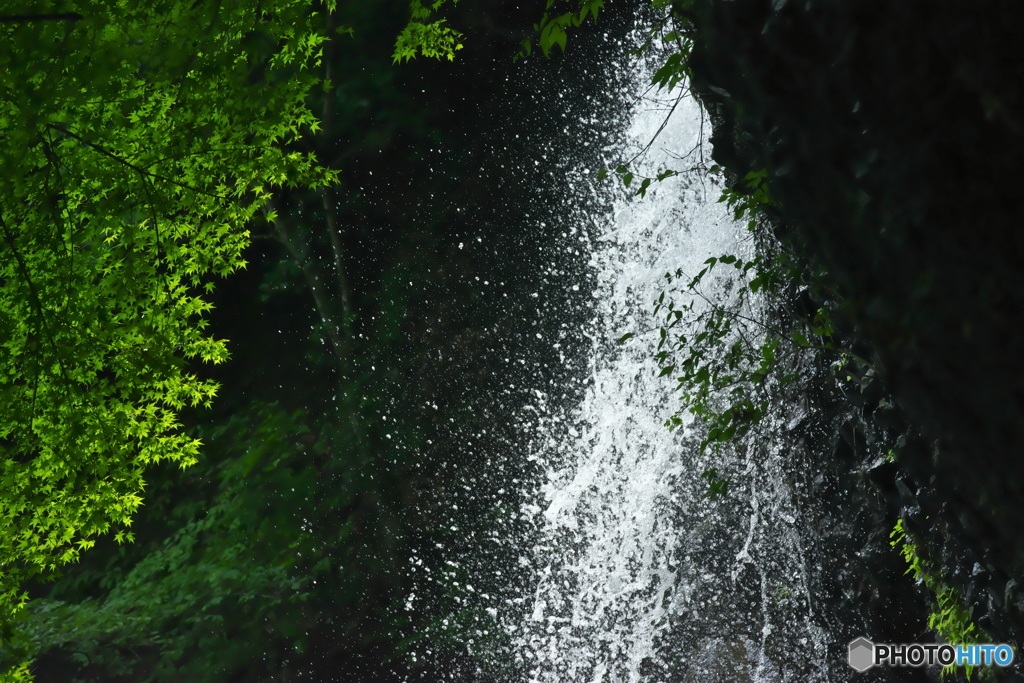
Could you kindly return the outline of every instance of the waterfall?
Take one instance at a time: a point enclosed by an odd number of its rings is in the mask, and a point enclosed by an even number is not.
[[[566,322],[549,321],[550,359],[577,369],[585,391],[565,390],[560,401],[549,383],[532,390],[529,403],[509,419],[524,427],[519,449],[521,472],[505,473],[503,479],[523,488],[512,495],[503,485],[489,500],[483,489],[466,493],[490,517],[479,530],[451,523],[449,541],[431,542],[424,555],[437,551],[446,559],[432,574],[420,556],[411,559],[411,569],[424,579],[422,592],[443,593],[434,628],[411,652],[414,661],[463,648],[467,670],[448,673],[448,680],[507,680],[549,683],[830,681],[844,679],[846,637],[856,618],[837,628],[824,594],[842,579],[823,579],[819,558],[829,535],[843,533],[816,500],[827,477],[815,471],[815,447],[804,429],[817,409],[799,387],[815,378],[811,363],[793,369],[800,377],[747,437],[720,451],[698,448],[700,427],[688,415],[674,432],[664,426],[679,404],[673,380],[659,375],[656,359],[660,321],[653,314],[655,300],[667,289],[666,272],[695,275],[709,257],[732,254],[747,260],[755,251],[749,232],[720,200],[723,180],[710,173],[710,124],[694,98],[650,90],[651,69],[640,67],[620,95],[625,111],[606,113],[623,121],[615,144],[603,149],[606,168],[629,160],[639,178],[672,168],[682,173],[651,185],[643,198],[609,180],[595,189],[593,159],[581,160],[564,174],[578,182],[566,203],[568,250],[587,259],[577,284],[561,282],[565,290],[591,290],[590,311],[578,332],[590,340],[580,360],[556,341],[565,337]],[[719,268],[704,279],[702,292],[710,301],[733,301],[738,276]],[[703,473],[713,469],[730,482],[727,494],[711,497]],[[754,299],[745,312],[753,318],[766,315],[771,303]],[[547,273],[554,280],[573,270],[551,264]],[[450,551],[458,543],[473,547],[470,558]],[[420,597],[410,595],[405,609],[415,611]],[[671,294],[682,304],[689,293]]]
[[[693,169],[652,186],[643,199],[630,193],[617,197],[591,234],[589,267],[596,283],[588,335],[592,340],[587,394],[580,404],[556,410],[539,401],[528,456],[543,472],[522,510],[538,530],[519,562],[533,571],[531,590],[496,618],[512,640],[512,655],[530,682],[838,680],[837,657],[829,657],[825,618],[811,589],[816,562],[801,529],[804,446],[787,442],[787,428],[797,424],[809,408],[798,400],[774,406],[757,432],[730,453],[699,453],[689,425],[672,433],[663,425],[679,402],[669,378],[659,378],[654,356],[659,337],[652,307],[666,285],[665,274],[680,269],[692,277],[709,257],[730,253],[746,258],[753,254],[747,231],[718,200],[721,186],[708,172],[710,126],[693,98],[649,94],[633,99],[621,148],[607,150],[610,166],[639,154],[637,175],[654,176],[663,169]],[[709,498],[702,471],[729,472],[731,487],[728,495]],[[703,290],[713,299],[729,297],[730,278],[718,277]],[[636,93],[647,93],[651,73],[640,71],[634,84]],[[619,346],[612,342],[628,332],[636,336]]]

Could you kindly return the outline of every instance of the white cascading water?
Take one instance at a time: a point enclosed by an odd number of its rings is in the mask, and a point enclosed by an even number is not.
[[[815,565],[801,528],[799,447],[787,441],[787,429],[798,422],[807,407],[779,402],[755,434],[729,453],[699,454],[689,426],[672,433],[663,425],[679,404],[670,378],[659,378],[655,359],[659,322],[652,314],[654,301],[666,287],[665,274],[680,269],[692,277],[709,257],[730,253],[749,258],[752,251],[745,229],[718,200],[722,188],[706,171],[694,170],[652,185],[645,197],[619,197],[608,215],[596,218],[597,234],[592,233],[590,267],[597,283],[588,335],[593,341],[588,392],[581,404],[563,411],[538,403],[529,456],[545,472],[523,510],[539,530],[519,561],[534,572],[531,592],[490,613],[511,639],[514,667],[534,683],[665,681],[826,681],[842,677],[825,629],[827,625],[810,587]],[[631,108],[623,148],[608,151],[611,167],[655,141],[639,162],[638,175],[654,176],[663,169],[706,168],[710,151],[701,138],[710,128],[696,102],[687,96],[668,114],[675,97],[662,93],[661,101],[639,97]],[[702,472],[712,468],[731,479],[728,495],[710,498]],[[720,300],[729,295],[728,278],[709,279],[703,293]],[[651,73],[638,73],[635,93],[647,92]],[[637,336],[620,346],[613,341],[629,331]]]

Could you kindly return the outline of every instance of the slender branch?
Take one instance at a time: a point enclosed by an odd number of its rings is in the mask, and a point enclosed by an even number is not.
[[[320,192],[333,255],[335,273],[338,283],[342,306],[343,319],[341,327],[348,341],[352,336],[351,322],[354,316],[354,308],[350,283],[349,283],[345,266],[345,252],[337,217],[337,203],[332,188],[323,188]]]
[[[645,146],[630,159],[626,163],[627,166],[646,154],[651,148],[658,137],[665,129],[668,123],[676,109],[685,97],[689,94],[687,89],[679,94],[674,102],[657,130]]]
[[[285,247],[293,261],[301,269],[313,297],[316,309],[327,330],[328,337],[340,365],[345,366],[349,361],[346,351],[347,346],[342,338],[341,331],[330,308],[322,282],[321,275],[305,254],[300,251],[289,233],[284,221],[278,216],[272,199],[263,209],[264,214],[270,221],[274,227],[275,233],[278,239]]]
[[[72,231],[74,226],[67,208],[66,191],[66,185],[61,174],[57,157],[51,140],[43,138],[43,152],[53,169],[61,188],[62,194],[65,198],[64,219],[68,227],[68,256],[69,260],[67,285],[65,295],[64,311],[66,312],[71,300],[71,291],[74,274],[74,247]],[[54,211],[58,219],[63,218],[55,205]]]
[[[325,82],[331,85],[331,90],[324,90],[324,100],[321,118],[321,129],[318,137],[322,142],[330,141],[333,131],[334,105],[335,90],[334,85],[331,81],[333,74],[333,62],[335,54],[335,46],[336,34],[334,30],[336,24],[334,12],[327,12],[326,17],[326,28],[325,32],[328,38],[323,58]]]
[[[61,371],[62,376],[67,382],[67,373],[53,333],[49,328],[39,296],[30,272],[19,250],[14,236],[6,222],[0,214],[0,228],[16,262],[22,277],[28,289],[30,298],[40,320],[40,327],[48,338],[54,354],[55,359]],[[38,379],[38,371],[37,371],[33,393],[33,408]]]
[[[771,326],[763,321],[746,316],[736,311],[731,311],[724,306],[713,301],[698,289],[694,287],[693,291],[715,309],[734,318],[747,321],[777,335],[781,338],[789,340],[795,347],[810,350],[830,351],[842,355],[847,355],[859,361],[878,374],[881,374],[874,364],[848,349],[809,344],[799,344],[788,334]]]
[[[214,152],[226,152],[244,150],[258,149],[257,145],[240,145],[231,147],[214,147],[203,149],[197,151],[183,152],[178,154],[168,155],[151,161],[140,167],[144,169],[156,164],[165,162],[174,159],[182,159],[188,157],[205,155]]]
[[[73,12],[67,12],[65,13],[37,14],[23,15],[6,15],[0,16],[0,22],[5,23],[25,23],[37,21],[62,20],[72,21],[76,22],[84,18],[83,15]]]
[[[0,229],[2,229],[6,241],[16,261],[18,268],[27,287],[33,304],[40,318],[41,324],[45,329],[46,326],[45,317],[39,296],[35,286],[34,282],[17,246],[14,236],[5,220],[0,215]]]
[[[47,127],[51,128],[67,135],[105,156],[139,173],[168,182],[197,193],[221,199],[228,199],[226,197],[199,189],[172,179],[153,173],[122,158],[100,146],[93,143],[62,127],[52,124],[46,124]]]
[[[158,263],[162,249],[162,241],[159,224],[159,218],[156,211],[156,203],[154,197],[154,190],[151,186],[151,181],[144,176],[140,176],[140,180],[143,186],[144,191],[149,199],[149,205],[151,217],[153,221],[155,234],[155,246],[154,263]],[[168,272],[163,272],[160,280],[167,298],[169,303],[172,297],[170,287],[168,283]]]
[[[321,192],[334,253],[335,267],[341,289],[342,309],[342,321],[340,325],[333,313],[322,282],[321,271],[296,245],[283,221],[275,214],[271,220],[277,237],[285,247],[294,262],[302,271],[313,297],[317,311],[326,328],[338,365],[342,391],[348,396],[344,379],[352,379],[355,367],[352,351],[351,322],[354,318],[349,287],[345,274],[342,248],[334,212],[326,192]],[[348,410],[348,417],[358,448],[365,454],[365,445],[357,410]],[[271,199],[263,210],[268,217],[277,213]]]

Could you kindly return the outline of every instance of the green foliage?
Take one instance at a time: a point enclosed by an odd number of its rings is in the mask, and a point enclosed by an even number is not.
[[[686,16],[690,3],[686,0],[651,0],[656,16],[650,23],[645,40],[631,52],[638,56],[650,54],[655,46],[664,61],[652,77],[652,83],[660,90],[672,90],[690,76],[688,63],[692,42],[686,33],[689,23]],[[545,57],[549,57],[552,50],[557,46],[563,53],[566,49],[569,29],[580,27],[590,17],[596,22],[600,11],[605,7],[604,0],[575,0],[579,9],[551,14],[551,10],[569,0],[547,0],[545,11],[533,28],[538,37],[522,40],[522,47],[515,60],[531,55],[536,41]],[[669,175],[660,175],[656,178],[644,178],[636,194],[643,196],[653,180],[662,180]],[[616,171],[622,177],[624,184],[628,186],[634,175],[621,165]],[[598,179],[603,179],[608,171],[603,168]]]
[[[686,0],[652,0],[652,6],[658,13],[649,25],[645,39],[634,51],[638,55],[646,55],[651,53],[653,47],[664,62],[655,72],[650,82],[659,89],[670,91],[689,79],[692,73],[688,63],[693,43],[689,36],[690,23],[687,17],[690,3]]]
[[[712,468],[703,472],[701,476],[708,482],[708,488],[707,497],[712,498],[719,496],[723,496],[727,495],[729,486],[732,481],[728,478],[719,476],[716,469]]]
[[[553,14],[548,14],[556,5],[560,5],[571,0],[547,0],[545,11],[538,23],[534,25],[534,31],[538,34],[537,43],[545,57],[549,56],[552,49],[557,45],[564,54],[567,44],[567,29],[579,27],[591,16],[596,23],[599,11],[604,8],[604,0],[576,0],[577,10]],[[533,51],[533,39],[527,38],[521,42],[522,48],[515,59],[519,59],[530,55]]]
[[[665,423],[672,430],[682,425],[686,414],[696,416],[704,429],[700,449],[717,449],[747,435],[763,419],[771,395],[794,382],[796,362],[807,355],[826,353],[834,356],[833,368],[848,368],[848,379],[853,380],[852,362],[872,371],[874,366],[839,346],[831,316],[843,302],[822,287],[820,273],[813,273],[771,238],[764,211],[775,205],[767,184],[767,168],[747,173],[738,183],[724,189],[718,201],[726,203],[737,221],[745,220],[759,253],[748,260],[729,254],[708,258],[703,269],[691,278],[680,270],[665,275],[668,286],[678,282],[684,286],[664,291],[655,303],[654,314],[663,318],[656,355],[661,376],[674,378],[681,400],[678,409]],[[634,51],[638,56],[660,60],[650,82],[659,89],[672,91],[690,79],[689,55],[692,45],[691,0],[653,0],[654,16],[648,25],[646,39]],[[677,169],[663,169],[653,176],[640,175],[625,163],[611,169],[600,169],[597,179],[604,180],[613,172],[636,196],[644,197],[652,184],[679,174]],[[732,283],[727,297],[715,301],[701,290],[701,284],[717,266],[720,275],[722,265],[734,269],[723,277]],[[804,289],[821,303],[812,317],[785,308]],[[703,474],[712,497],[726,493],[728,482],[710,469]],[[770,310],[753,306],[752,296],[777,302]],[[677,304],[671,294],[685,294],[685,303]],[[713,165],[709,172],[719,174],[723,170]],[[679,90],[676,103],[688,94]]]
[[[664,60],[651,77],[651,84],[661,91],[673,91],[690,78],[689,58],[692,42],[687,33],[688,23],[683,7],[686,3],[672,2],[665,0],[653,0],[652,5],[657,12],[650,24],[643,42],[631,51],[634,56]],[[613,170],[625,187],[630,187],[634,178],[640,178],[641,182],[634,191],[635,196],[645,197],[652,184],[678,175],[681,171],[673,169],[663,169],[654,176],[645,176],[630,169],[628,164],[620,164]],[[598,180],[604,180],[609,174],[609,169],[599,169]],[[684,90],[676,91],[676,104],[688,95]]]
[[[929,615],[928,627],[936,632],[952,645],[964,645],[991,642],[991,638],[971,621],[970,614],[958,592],[946,582],[937,563],[925,556],[908,535],[903,526],[903,520],[899,519],[890,534],[892,548],[897,548],[909,566],[905,573],[912,574],[917,581],[922,582],[935,599],[934,611]],[[943,676],[953,674],[957,668],[954,663],[943,667],[942,672]],[[968,664],[965,668],[966,677],[970,680],[974,667]]]
[[[746,218],[748,230],[752,231],[756,230],[756,223],[764,208],[774,205],[765,181],[767,176],[767,169],[762,169],[748,173],[744,178],[746,187],[744,191],[731,186],[724,188],[718,202],[725,202],[733,211],[734,219],[738,221]],[[721,169],[716,166],[711,166],[710,173],[718,173]]]
[[[819,276],[810,272],[770,237],[762,212],[773,203],[765,183],[766,170],[749,173],[739,185],[724,191],[720,200],[730,207],[736,220],[747,220],[747,228],[759,246],[757,255],[745,260],[729,253],[707,259],[702,270],[691,278],[680,270],[665,275],[669,288],[662,292],[654,306],[654,315],[662,318],[655,358],[660,368],[660,376],[674,378],[681,403],[665,424],[671,431],[683,425],[687,414],[698,419],[702,433],[699,448],[717,450],[742,438],[759,427],[773,397],[796,380],[798,364],[821,353],[833,356],[832,368],[849,375],[851,363],[871,366],[840,345],[832,320],[837,304],[824,296]],[[796,293],[806,290],[823,302],[811,316],[790,309]],[[730,284],[717,299],[705,293],[700,285],[714,272],[721,272],[722,266],[731,269],[721,277]],[[701,475],[708,481],[710,497],[726,494],[728,482],[711,469]],[[677,303],[673,295],[682,295],[683,303]]]
[[[455,52],[462,49],[463,34],[445,25],[447,20],[428,21],[433,13],[439,10],[448,0],[437,0],[425,6],[422,0],[410,0],[410,20],[398,36],[393,54],[393,61],[396,63],[410,60],[419,55],[432,58],[454,60]],[[459,0],[452,0],[453,4]]]
[[[274,405],[257,406],[233,416],[226,424],[202,430],[207,458],[182,478],[196,499],[177,498],[180,504],[160,511],[179,524],[169,536],[154,535],[117,557],[117,569],[80,570],[56,584],[50,598],[33,600],[19,617],[18,630],[23,648],[34,656],[60,651],[93,680],[121,676],[143,681],[224,680],[224,672],[244,666],[261,643],[264,656],[276,646],[263,626],[272,619],[302,624],[302,604],[325,569],[308,521],[311,490],[316,487],[317,473],[302,464],[311,461],[310,433],[299,413],[286,413]],[[302,649],[302,637],[292,637],[291,648]],[[97,591],[96,582],[109,588]]]
[[[678,175],[679,171],[668,169],[659,172],[656,176],[650,177],[637,174],[629,170],[626,165],[619,165],[614,169],[614,173],[618,175],[625,187],[629,187],[636,177],[641,177],[641,183],[634,192],[635,196],[645,197],[647,191],[653,182],[660,182],[668,178]],[[609,173],[608,169],[600,169],[598,172],[598,181],[605,180]]]
[[[707,430],[700,446],[717,445],[745,435],[762,417],[767,407],[768,396],[763,390],[764,383],[780,361],[776,354],[781,338],[770,333],[763,341],[756,338],[756,321],[743,314],[743,299],[751,289],[745,284],[738,293],[740,300],[728,305],[711,304],[703,307],[699,298],[693,298],[679,306],[663,292],[655,306],[654,315],[662,314],[665,321],[659,332],[660,338],[655,357],[661,369],[660,375],[675,378],[682,403],[665,424],[672,430],[683,424],[683,415],[688,413],[698,417]],[[708,267],[692,280],[686,289],[695,293],[700,280],[716,262],[736,264],[735,256],[708,259]],[[666,280],[670,283],[683,274],[677,270],[676,275],[666,274]],[[744,273],[755,264],[740,262],[740,271]],[[738,330],[741,338],[734,340]]]
[[[683,288],[671,288],[662,293],[655,304],[654,314],[663,318],[656,355],[661,375],[675,378],[681,401],[676,413],[665,423],[671,430],[683,424],[685,413],[699,418],[705,430],[699,448],[718,447],[746,435],[764,416],[771,394],[795,380],[791,362],[808,350],[836,350],[829,311],[822,306],[812,323],[791,317],[791,327],[783,329],[750,304],[752,295],[768,293],[774,298],[783,297],[785,287],[802,276],[800,270],[782,250],[770,255],[766,252],[747,260],[728,254],[706,259],[704,268],[691,278],[679,270],[665,275],[667,283],[684,282]],[[771,201],[763,185],[764,171],[746,177],[748,192],[730,191],[721,198],[733,208],[736,219],[749,218],[748,227],[752,232],[757,230],[759,211]],[[718,266],[730,266],[735,287],[727,300],[717,301],[704,294],[700,285]],[[673,292],[686,293],[686,302],[678,305],[671,296]]]
[[[688,23],[686,16],[690,4],[689,0],[651,0],[656,16],[650,23],[645,40],[634,51],[636,55],[646,54],[652,45],[671,46],[665,62],[652,78],[652,83],[662,89],[672,89],[689,75],[687,62],[692,44],[686,34]],[[600,11],[606,6],[603,0],[547,0],[544,14],[534,26],[537,43],[545,57],[549,57],[552,49],[557,46],[565,53],[569,30],[580,26],[592,17],[596,23]],[[535,39],[528,38],[521,42],[522,47],[515,60],[532,55]],[[551,10],[564,3],[575,4],[578,9],[551,14]]]
[[[78,21],[11,21],[0,25],[4,49],[0,71],[0,155],[7,181],[0,193],[0,283],[0,343],[4,348],[0,386],[0,621],[5,624],[25,605],[20,583],[73,561],[101,535],[113,531],[118,542],[133,539],[129,526],[140,503],[146,467],[165,461],[185,467],[195,462],[201,442],[178,431],[178,411],[187,406],[209,405],[218,387],[189,371],[190,360],[218,363],[228,358],[224,343],[204,334],[211,275],[223,276],[245,265],[240,253],[248,242],[247,224],[277,186],[324,186],[334,177],[310,156],[282,148],[318,123],[303,102],[318,79],[309,68],[317,63],[324,38],[317,30],[316,14],[305,0],[277,0],[254,8],[166,0],[121,2],[61,6],[82,15]]]

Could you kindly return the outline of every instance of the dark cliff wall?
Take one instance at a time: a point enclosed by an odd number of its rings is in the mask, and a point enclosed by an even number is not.
[[[1024,183],[1020,172],[1024,141],[1024,59],[1014,29],[1024,25],[1024,3],[992,0],[968,3],[811,0],[700,0],[679,4],[693,21],[692,85],[715,118],[715,160],[737,174],[767,167],[777,222],[785,234],[846,298],[841,314],[846,333],[869,343],[884,369],[884,382],[912,424],[919,425],[924,437],[901,453],[900,460],[918,486],[902,504],[910,511],[923,499],[932,553],[939,554],[982,625],[998,638],[1020,637],[1024,623],[1018,583],[1024,550],[1018,524],[1024,493],[1024,318],[1024,288],[1018,279],[1024,250]]]

